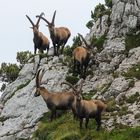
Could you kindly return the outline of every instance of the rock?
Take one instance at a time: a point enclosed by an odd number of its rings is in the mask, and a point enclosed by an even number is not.
[[[128,90],[129,86],[129,84],[130,80],[125,80],[125,78],[123,77],[118,77],[120,78],[116,78],[112,83],[107,91],[104,95],[105,98],[108,98],[112,96],[115,97],[117,97],[120,93],[125,91]]]
[[[135,65],[140,63],[140,47],[136,47],[138,48],[135,48],[129,51],[128,58],[125,58],[119,66],[118,70],[116,71],[120,73],[126,72],[132,67]]]
[[[24,68],[20,71],[20,75],[16,81],[10,84],[12,85],[8,86],[4,93],[8,96],[3,96],[1,100],[5,102],[4,107],[1,113],[0,117],[5,118],[4,122],[3,120],[3,125],[0,126],[0,140],[2,136],[3,137],[13,135],[17,138],[29,138],[29,137],[32,133],[34,131],[34,127],[38,121],[43,115],[44,113],[48,111],[47,107],[44,101],[41,96],[37,97],[34,97],[35,89],[35,79],[34,74],[30,75],[30,73],[33,73],[34,69],[34,65],[33,65],[29,63],[24,66]],[[50,92],[53,92],[62,91],[61,85],[62,84],[60,83],[65,81],[65,77],[68,69],[58,63],[51,63],[51,66],[55,68],[53,69],[48,69],[48,67],[49,63],[44,65],[42,64],[41,66],[45,71],[41,84],[47,88]],[[20,89],[16,90],[18,86],[22,83],[22,78],[24,81],[27,77],[31,81],[26,85]],[[12,95],[8,100],[9,94],[13,94]],[[14,94],[10,92],[15,90]],[[45,62],[46,61],[42,61],[42,63]],[[26,72],[26,68],[28,68],[28,69]],[[23,74],[25,75],[23,78]],[[29,73],[27,73],[28,70]]]

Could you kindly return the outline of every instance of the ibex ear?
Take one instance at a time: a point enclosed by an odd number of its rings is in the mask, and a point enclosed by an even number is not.
[[[29,28],[33,29],[33,27],[29,27]]]
[[[56,14],[56,10],[55,9],[54,14],[52,18],[52,22],[51,22],[54,26],[54,22]]]

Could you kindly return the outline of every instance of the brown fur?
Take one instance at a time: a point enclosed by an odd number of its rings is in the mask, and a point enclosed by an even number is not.
[[[107,106],[104,102],[100,100],[94,100],[96,99],[92,100],[97,106],[99,111],[104,112],[102,111],[106,111],[107,107]]]
[[[40,82],[42,77],[40,75],[39,77],[40,69],[38,73],[37,72],[36,83],[36,91],[34,96],[36,97],[40,95],[42,96],[47,106],[51,111],[51,121],[55,116],[56,118],[56,110],[65,110],[72,109],[72,111],[74,111],[73,108],[74,104],[73,104],[75,100],[75,96],[73,92],[67,91],[63,92],[51,93],[44,87],[40,87]]]
[[[81,63],[82,63],[82,60],[86,58],[87,54],[87,52],[86,48],[82,47],[76,47],[73,52],[74,59],[75,59]]]
[[[43,34],[41,31],[40,33],[38,27],[39,29],[39,25],[38,25],[40,20],[37,21],[36,25],[32,22],[30,18],[26,15],[26,16],[29,20],[31,23],[33,27],[31,27],[33,30],[34,38],[33,36],[34,48],[34,54],[36,54],[36,50],[39,49],[43,54],[43,51],[47,49],[47,53],[49,49],[49,45],[50,43],[47,37],[44,35]]]
[[[77,71],[80,75],[81,78],[85,78],[86,71],[88,64],[90,60],[90,54],[87,49],[81,46],[78,47],[77,47],[73,50],[74,64],[74,74],[76,70],[76,66],[77,67]]]
[[[106,109],[106,105],[100,100],[83,100],[79,99],[78,95],[77,97],[76,104],[76,109],[77,115],[80,121],[80,128],[82,128],[83,118],[87,119],[86,120],[85,127],[87,128],[89,120],[89,118],[94,118],[96,120],[98,127],[97,125],[97,130],[99,130],[101,125],[101,113]]]
[[[49,30],[51,39],[54,47],[54,55],[59,55],[59,50],[61,45],[61,52],[60,52],[62,55],[64,47],[68,40],[71,35],[70,30],[68,28],[64,27],[55,27],[54,23],[56,12],[55,10],[52,20],[51,24],[48,20],[47,20],[44,18],[40,16],[37,16],[35,17],[39,17],[45,21],[48,25],[47,25]]]

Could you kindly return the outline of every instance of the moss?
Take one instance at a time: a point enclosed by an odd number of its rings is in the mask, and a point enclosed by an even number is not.
[[[86,72],[86,76],[90,75],[93,76],[94,76],[94,71],[90,69],[91,70],[87,70]]]
[[[135,114],[134,118],[136,119],[140,119],[140,113],[136,113],[138,114]]]
[[[107,110],[108,112],[112,112],[118,110],[117,106],[116,108],[116,103],[114,98],[110,98],[109,100],[108,98],[107,105]]]
[[[140,80],[140,64],[138,64],[136,65],[131,68],[126,72],[122,73],[122,77],[123,76],[128,79],[131,79],[135,77],[136,79]]]
[[[101,88],[97,90],[100,91],[102,95],[107,91],[111,84],[111,83],[107,84],[103,84]]]
[[[3,122],[7,120],[8,118],[2,116],[1,118],[0,116],[0,122]]]
[[[119,74],[117,72],[113,72],[112,75],[114,79],[119,77]]]
[[[79,78],[74,76],[66,76],[65,80],[70,83],[74,85],[79,81]]]
[[[126,99],[127,104],[128,103],[132,103],[131,104],[135,102],[135,101],[139,101],[140,100],[140,96],[138,92],[135,93],[135,94]]]
[[[134,87],[135,83],[134,79],[131,79],[129,83],[129,87],[132,87],[130,88]]]
[[[136,34],[130,34],[126,36],[125,41],[125,48],[127,52],[131,49],[135,48],[140,46],[140,40],[139,42],[140,38],[140,33]]]
[[[14,96],[17,91],[23,88],[29,84],[30,82],[31,81],[27,81],[27,82],[18,86],[17,86],[16,90],[6,99],[8,100]]]
[[[18,86],[15,92],[27,86],[30,82],[30,80],[25,83]]]
[[[127,112],[128,108],[127,106],[123,106],[118,112],[118,115],[121,116],[128,114],[128,110]]]

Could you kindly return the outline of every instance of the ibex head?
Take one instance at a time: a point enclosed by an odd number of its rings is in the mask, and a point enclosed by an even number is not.
[[[36,79],[36,91],[34,95],[35,97],[40,96],[40,90],[44,88],[45,89],[44,87],[40,87],[41,81],[43,76],[45,72],[44,73],[44,68],[42,71],[41,69],[37,72]]]
[[[52,21],[50,22],[46,19],[41,16],[42,15],[38,15],[35,17],[39,17],[40,20],[40,18],[44,20],[47,24],[46,26],[48,26],[49,30],[52,31],[53,31],[53,30],[55,26],[55,22],[54,24],[56,14],[56,10],[55,9],[52,19]]]
[[[34,30],[32,31],[37,30],[38,30],[39,26],[39,23],[42,16],[44,15],[46,15],[42,12],[39,17],[35,25],[34,23],[27,14],[26,16],[27,18],[30,22],[32,26],[33,27],[29,27]]]
[[[81,79],[81,80],[79,84],[79,89],[78,89],[70,83],[68,82],[64,82],[61,84],[65,84],[69,86],[73,89],[73,94],[78,98],[75,98],[79,101],[83,98],[82,95],[82,89],[84,81],[84,79]],[[78,86],[78,85],[77,84],[77,86]]]

